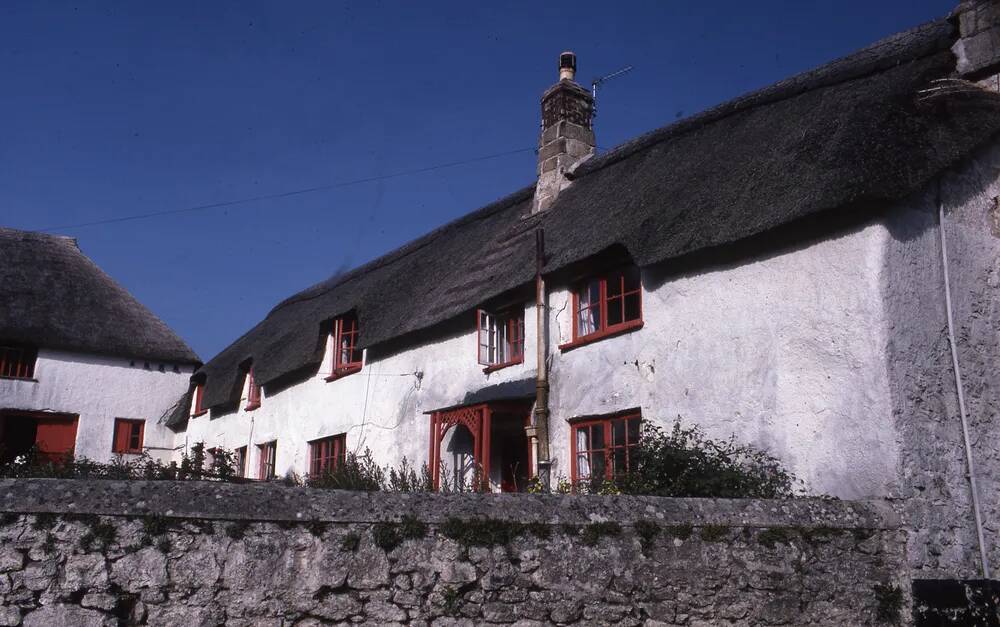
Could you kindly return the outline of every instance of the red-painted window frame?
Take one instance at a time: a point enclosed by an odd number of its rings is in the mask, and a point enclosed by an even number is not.
[[[637,446],[641,431],[641,414],[635,410],[612,415],[582,419],[571,423],[570,437],[571,441],[571,478],[573,483],[583,480],[590,480],[594,472],[594,454],[601,455],[604,479],[613,479],[616,473],[615,464],[617,460],[615,453],[621,451],[625,467],[619,473],[629,470],[633,450]],[[578,440],[578,432],[586,430],[589,448],[580,451]],[[579,469],[581,457],[586,459],[589,472],[588,476],[581,476]],[[614,429],[616,423],[623,425],[622,433],[624,441],[616,440]],[[595,434],[599,430],[601,434],[599,442],[595,443]],[[635,424],[634,429],[630,429],[631,423]]]
[[[248,449],[246,445],[235,449],[234,453],[235,455],[236,476],[240,478],[244,478],[246,474],[247,455]]]
[[[112,445],[112,452],[118,454],[140,454],[143,452],[144,436],[144,428],[145,420],[116,418],[114,422],[114,431]]]
[[[275,479],[276,475],[276,439],[272,441],[257,445],[259,459],[258,472],[258,479],[263,480]]]
[[[642,282],[639,267],[630,265],[599,275],[593,276],[580,283],[572,292],[572,340],[559,346],[564,351],[599,340],[635,330],[643,326]],[[599,317],[599,323],[593,331],[580,333],[581,311],[596,309]],[[626,299],[636,296],[638,313],[637,317],[626,320]],[[613,307],[619,307],[621,315],[620,323],[608,324],[609,312]],[[626,279],[628,274],[634,274],[635,286],[629,289],[626,288]],[[617,283],[619,292],[609,294],[608,286]],[[581,295],[589,292],[587,303],[581,306]],[[597,302],[589,297],[595,287],[597,291]]]
[[[362,351],[358,346],[357,341],[359,333],[359,323],[355,314],[349,314],[338,318],[334,319],[331,332],[333,339],[332,372],[325,380],[330,381],[358,372],[362,369]]]
[[[247,404],[244,409],[247,411],[251,411],[261,407],[261,387],[256,383],[254,371],[253,367],[249,367],[247,375],[248,379],[248,389]]]
[[[524,359],[525,338],[524,325],[524,306],[497,315],[481,308],[476,310],[476,351],[478,364],[485,366],[483,372],[488,373],[517,364],[523,363]],[[497,330],[504,328],[503,341],[505,360],[492,362],[488,358],[490,336],[495,334],[487,330],[487,344],[483,344],[483,325],[485,321],[488,325],[490,318],[497,321],[494,326]],[[487,355],[484,359],[484,348]]]
[[[346,459],[346,433],[317,439],[309,442],[310,476],[319,476],[330,470],[337,468]]]
[[[15,344],[2,344],[0,348],[0,378],[21,379],[33,379],[37,358],[37,348],[32,346]]]
[[[197,417],[203,415],[208,412],[208,409],[203,406],[204,384],[196,384],[194,392],[194,409],[192,415],[193,417]]]

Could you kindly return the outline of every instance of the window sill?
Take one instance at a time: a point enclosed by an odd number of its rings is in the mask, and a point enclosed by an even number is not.
[[[111,451],[117,455],[123,455],[139,456],[143,454],[143,450],[122,450],[120,451]]]
[[[202,410],[194,413],[190,416],[193,418],[196,418],[207,414],[209,410],[205,409],[207,410]]]
[[[4,380],[19,381],[37,383],[39,379],[28,377],[18,377],[0,376],[0,380]]]
[[[360,372],[363,367],[359,364],[340,368],[335,371],[324,379],[327,382],[331,382],[355,373]]]
[[[566,343],[559,345],[559,350],[564,352],[608,338],[629,333],[642,328],[645,323],[641,320],[637,320],[628,322],[610,329],[578,338]]]
[[[489,365],[483,368],[483,373],[488,374],[516,365],[523,364],[523,358],[516,361],[506,362],[507,363]]]
[[[246,411],[252,411],[258,409],[261,405],[261,403],[257,402],[258,403],[250,404],[246,405],[244,409]]]

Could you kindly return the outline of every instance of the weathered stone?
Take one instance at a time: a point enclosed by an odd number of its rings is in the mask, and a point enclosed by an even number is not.
[[[73,591],[82,589],[107,586],[108,576],[104,556],[98,553],[72,554],[67,557],[63,569],[63,577],[60,583],[60,589]]]
[[[0,547],[0,572],[8,572],[21,569],[24,565],[25,559],[24,553],[16,549],[9,544],[5,544]]]
[[[100,612],[71,605],[51,605],[42,607],[27,614],[23,620],[23,627],[51,627],[59,625],[78,627],[109,627],[117,623]]]
[[[115,595],[104,593],[90,593],[85,595],[80,602],[80,605],[87,608],[94,608],[106,611],[110,611],[116,607],[118,599]]]
[[[168,580],[166,558],[161,552],[152,547],[150,547],[122,557],[112,564],[112,580],[127,591],[137,591],[144,588],[158,588],[166,585]]]
[[[17,607],[5,604],[0,604],[0,626],[7,627],[12,627],[21,624],[21,610]]]

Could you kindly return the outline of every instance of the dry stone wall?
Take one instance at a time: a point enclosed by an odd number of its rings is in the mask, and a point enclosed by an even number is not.
[[[184,625],[451,624],[794,625],[863,625],[908,619],[909,585],[906,575],[904,538],[895,515],[882,504],[818,500],[772,501],[563,496],[376,494],[321,491],[272,485],[58,480],[0,480],[0,591],[0,625]]]

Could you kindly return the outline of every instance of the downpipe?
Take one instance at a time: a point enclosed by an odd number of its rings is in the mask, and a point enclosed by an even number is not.
[[[948,335],[958,399],[969,483],[972,497],[972,505],[981,561],[981,572],[984,579],[990,579],[990,571],[984,537],[976,473],[971,449],[965,400],[954,330],[953,311],[950,286],[946,236],[945,231],[945,217],[944,204],[939,191],[938,205],[939,217],[939,231],[941,248]]]

